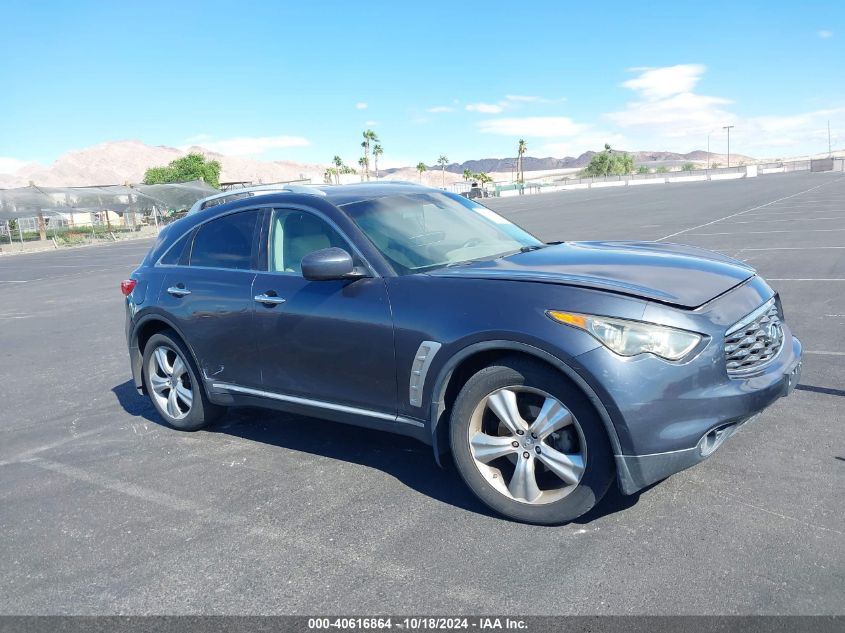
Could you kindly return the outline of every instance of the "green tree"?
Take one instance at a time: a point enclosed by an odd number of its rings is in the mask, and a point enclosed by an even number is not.
[[[196,180],[202,180],[215,188],[219,187],[219,181],[221,166],[217,160],[208,160],[200,153],[190,153],[183,157],[174,160],[165,167],[153,167],[146,170],[144,177],[144,184],[155,184],[181,182]]]
[[[364,169],[363,173],[366,179],[369,180],[369,152],[371,143],[378,143],[379,139],[377,135],[374,131],[368,129],[362,133],[364,140],[361,145],[364,150],[364,162],[358,161]]]
[[[665,166],[658,166],[660,167],[656,168],[655,173],[668,173],[669,171],[669,169]]]
[[[465,181],[469,181],[473,176],[472,171],[467,168],[466,167],[463,171],[463,176],[465,180]]]
[[[361,168],[361,179],[363,183],[366,174],[367,179],[369,178],[368,163],[369,161],[367,156],[359,158],[358,163]]]
[[[332,160],[332,161],[335,166],[335,178],[336,184],[339,184],[339,176],[342,172],[341,171],[344,165],[342,159],[339,155],[335,155]]]
[[[374,145],[372,152],[374,160],[375,176],[377,180],[379,177],[378,161],[380,156],[383,154],[383,147],[379,144]]]
[[[523,157],[527,149],[527,142],[523,139],[519,139],[518,144],[518,158],[517,179],[519,183],[524,183]]]
[[[448,163],[448,159],[446,155],[440,155],[437,161],[441,167],[442,175],[442,187],[445,188],[445,168]]]
[[[650,169],[646,166],[645,165],[641,165],[637,168],[636,173],[641,174],[646,174],[650,173]]]
[[[634,169],[633,157],[626,153],[613,153],[609,144],[605,144],[605,147],[603,151],[593,155],[589,164],[583,171],[583,175],[592,177],[614,175],[624,175],[631,174]]]
[[[714,162],[711,164],[711,168],[715,169],[718,168],[719,168],[723,165],[719,162]]]
[[[426,165],[422,161],[417,164],[416,168],[419,173],[420,182],[422,182],[422,175],[427,169]]]
[[[692,171],[695,169],[695,165],[691,162],[686,162],[688,163],[684,163],[682,167],[682,171],[688,171],[686,172]]]

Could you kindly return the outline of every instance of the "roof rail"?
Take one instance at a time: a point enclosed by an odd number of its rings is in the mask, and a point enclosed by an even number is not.
[[[255,195],[286,192],[326,197],[326,193],[315,187],[310,185],[294,185],[281,183],[283,184],[277,184],[259,185],[221,192],[198,200],[193,204],[188,213],[192,214],[218,204],[223,204],[223,201],[214,205],[207,205],[210,201],[227,198],[238,199],[245,194],[251,196]]]

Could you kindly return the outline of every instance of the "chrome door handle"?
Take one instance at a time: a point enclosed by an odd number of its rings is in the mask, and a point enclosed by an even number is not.
[[[174,296],[179,297],[190,295],[192,292],[182,287],[172,286],[167,289],[168,293]]]
[[[272,305],[285,303],[285,299],[280,297],[264,294],[259,294],[254,297],[254,301],[264,304],[272,304]]]

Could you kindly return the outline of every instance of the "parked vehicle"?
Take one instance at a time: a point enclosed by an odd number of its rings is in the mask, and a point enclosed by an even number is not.
[[[692,246],[636,242],[573,242],[546,244],[493,211],[459,195],[412,184],[384,182],[283,191],[241,199],[193,213],[165,228],[143,262],[122,287],[126,300],[126,332],[135,386],[152,400],[161,417],[174,428],[189,431],[205,427],[232,405],[269,407],[407,435],[431,445],[440,464],[449,451],[465,484],[487,505],[506,516],[526,522],[553,524],[571,520],[593,508],[614,481],[626,495],[704,460],[744,423],[794,388],[801,370],[801,346],[785,322],[779,297],[748,264]]]

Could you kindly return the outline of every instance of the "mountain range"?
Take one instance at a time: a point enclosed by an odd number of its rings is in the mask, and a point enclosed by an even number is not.
[[[198,152],[221,163],[221,182],[244,181],[258,183],[269,183],[305,179],[321,183],[327,165],[278,160],[272,161],[220,154],[199,146],[182,148],[149,145],[137,140],[127,140],[104,143],[65,154],[48,166],[33,163],[25,165],[12,173],[0,174],[0,189],[26,186],[31,182],[48,187],[102,185],[142,182],[146,168],[165,165],[188,152]],[[474,173],[500,174],[501,179],[515,170],[516,158],[486,158],[447,165],[446,170],[452,176],[451,181],[459,180],[466,168]],[[666,152],[630,152],[637,164],[674,166],[687,162],[706,163],[707,153],[699,150],[685,154]],[[576,169],[586,166],[595,152],[589,151],[577,157],[553,158],[523,157],[525,172]],[[414,167],[408,167],[379,170],[382,176],[391,179],[419,180],[424,183],[437,186],[443,184],[443,175],[439,165],[431,165],[424,174],[419,174]],[[750,157],[731,154],[732,164],[754,162]],[[711,162],[726,162],[724,156],[711,153]]]

